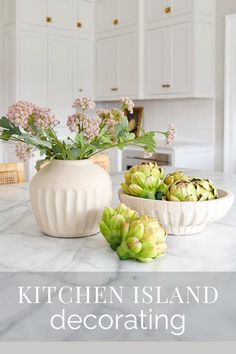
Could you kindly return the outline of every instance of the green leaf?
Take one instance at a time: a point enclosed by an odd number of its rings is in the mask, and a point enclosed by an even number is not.
[[[69,156],[71,160],[78,160],[80,156],[81,152],[82,151],[78,148],[72,148],[72,149],[67,151],[68,155]]]
[[[0,127],[4,129],[8,134],[9,132],[9,135],[15,135],[19,136],[22,135],[22,134],[19,128],[14,125],[14,124],[9,121],[7,117],[2,117],[0,120]]]
[[[27,134],[22,134],[23,139],[24,138],[26,143],[29,144],[33,145],[39,147],[37,146],[45,147],[49,149],[53,149],[52,148],[51,142],[45,140],[41,140],[38,136],[34,136]]]

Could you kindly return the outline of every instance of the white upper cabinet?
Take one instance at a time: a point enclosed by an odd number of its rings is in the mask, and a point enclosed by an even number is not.
[[[86,0],[77,0],[77,20],[76,24],[78,31],[78,33],[88,34],[93,35],[94,33],[95,12],[93,2],[90,2]]]
[[[130,33],[132,34],[127,34],[110,38],[98,40],[96,46],[97,47],[96,54],[96,72],[97,74],[96,79],[97,85],[96,87],[97,99],[111,99],[118,98],[121,96],[129,96],[134,98],[137,96],[138,86],[138,38],[136,33]]]
[[[75,0],[48,0],[47,19],[48,23],[50,27],[64,30],[70,30],[74,29],[75,25],[75,21],[76,5]]]
[[[138,22],[138,18],[139,0],[98,0],[96,4],[96,33],[103,33],[111,31],[115,31],[121,29],[125,29],[131,27],[137,26]]]
[[[94,97],[94,41],[85,39],[76,39],[76,48],[75,71],[75,83],[74,98],[81,95],[90,97]]]
[[[116,16],[116,2],[113,0],[98,0],[96,4],[96,32],[98,33],[105,32],[109,31],[113,29],[113,21]]]
[[[113,22],[113,26],[117,19],[117,28],[126,28],[132,26],[137,26],[138,22],[138,5],[139,1],[137,0],[116,0],[116,5],[117,17]]]
[[[167,85],[167,69],[166,65],[167,49],[166,43],[168,39],[167,36],[167,32],[161,28],[159,29],[151,30],[146,33],[146,46],[145,79],[145,95],[150,96],[158,94],[163,94],[164,90],[163,85]]]
[[[215,37],[214,14],[214,0],[147,0],[146,21],[144,40],[144,85],[143,98],[168,98],[201,97],[214,97],[213,83],[214,81],[214,45]]]
[[[138,37],[136,33],[133,33],[117,37],[117,47],[118,45],[117,54],[118,80],[118,90],[117,92],[119,96],[128,96],[133,98],[138,96],[138,91],[139,78],[138,65]]]
[[[168,38],[166,43],[167,47],[167,65],[166,69],[167,71],[166,75],[167,79],[167,86],[171,86],[166,90],[174,94],[182,94],[190,92],[191,88],[191,75],[192,43],[192,23],[185,23],[183,24],[179,24],[172,26],[170,26],[167,32]]]
[[[71,113],[74,94],[73,86],[73,39],[69,36],[65,36],[50,34],[49,39],[49,53],[48,72],[49,106],[51,107],[62,124],[65,124],[68,116]]]
[[[97,98],[101,99],[105,98],[115,97],[118,91],[117,76],[117,41],[112,38],[98,40],[96,44],[96,90]]]
[[[38,25],[45,26],[47,23],[47,0],[39,0],[41,1],[35,0],[19,0],[21,1],[20,12],[20,19],[23,24]]]
[[[20,95],[21,99],[37,103],[39,105],[44,106],[48,106],[47,85],[47,41],[47,34],[43,33],[28,31],[21,31],[20,36]]]

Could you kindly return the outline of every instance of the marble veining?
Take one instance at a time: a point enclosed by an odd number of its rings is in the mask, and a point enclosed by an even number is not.
[[[29,185],[0,185],[0,271],[117,271],[232,271],[236,271],[236,207],[235,200],[231,210],[223,219],[216,223],[210,225],[199,235],[175,237],[169,236],[167,240],[168,250],[166,257],[148,264],[143,264],[132,261],[120,261],[115,253],[108,246],[101,234],[79,239],[61,239],[49,237],[42,234],[32,214],[29,198]],[[211,178],[219,188],[230,190],[236,195],[236,176],[227,177],[220,173],[214,172],[209,174],[200,171],[184,170],[188,174]],[[113,206],[117,206],[119,202],[117,193],[122,179],[122,174],[112,175],[113,183]],[[172,168],[166,168],[167,174]]]

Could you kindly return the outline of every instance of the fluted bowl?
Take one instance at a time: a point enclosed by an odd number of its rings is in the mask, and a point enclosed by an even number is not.
[[[187,235],[199,233],[203,231],[207,224],[215,222],[219,220],[225,216],[232,206],[234,197],[232,193],[226,190],[218,189],[219,198],[211,201],[187,202],[178,202],[153,200],[135,197],[125,194],[123,190],[119,190],[119,197],[120,201],[136,211],[141,215],[145,215],[146,214],[159,220],[167,230],[168,234],[175,235]]]

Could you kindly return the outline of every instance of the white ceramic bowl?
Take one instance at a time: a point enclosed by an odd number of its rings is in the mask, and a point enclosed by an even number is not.
[[[119,192],[120,201],[136,211],[141,215],[148,215],[157,218],[167,230],[168,234],[177,235],[187,235],[199,233],[204,230],[207,224],[219,220],[225,216],[232,206],[234,197],[232,193],[224,190],[218,189],[219,198],[215,200],[196,202],[182,202],[162,201],[139,198],[127,195],[121,189]]]

